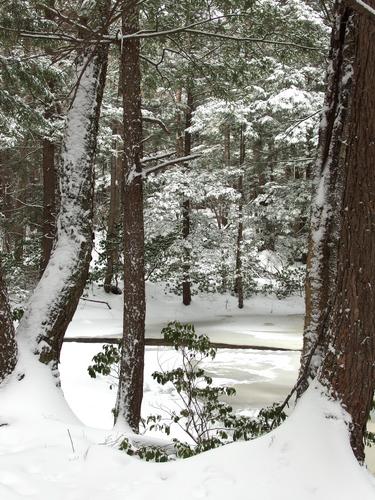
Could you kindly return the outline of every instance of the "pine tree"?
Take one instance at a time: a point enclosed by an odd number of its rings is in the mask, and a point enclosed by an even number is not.
[[[325,106],[320,132],[320,140],[309,254],[309,277],[306,297],[307,309],[304,344],[300,377],[300,393],[306,388],[311,378],[316,377],[326,389],[328,395],[341,403],[351,418],[350,439],[354,454],[360,462],[364,460],[363,438],[373,398],[375,377],[375,297],[372,283],[375,272],[374,217],[375,179],[374,175],[375,99],[370,89],[375,75],[375,16],[355,2],[337,1],[335,5],[335,19],[332,37]],[[375,4],[372,0],[368,7],[374,8]]]

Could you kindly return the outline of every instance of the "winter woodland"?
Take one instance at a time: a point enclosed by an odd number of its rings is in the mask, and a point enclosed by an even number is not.
[[[253,498],[257,500],[372,499],[375,493],[375,422],[374,417],[375,351],[375,0],[92,0],[9,0],[0,2],[0,496],[2,500],[88,500],[204,498],[210,500]]]

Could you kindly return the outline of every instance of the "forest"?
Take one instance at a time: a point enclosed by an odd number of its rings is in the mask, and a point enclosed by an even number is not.
[[[0,9],[0,498],[6,500],[90,500],[200,498],[215,499],[253,497],[258,500],[371,499],[375,492],[375,91],[375,0],[1,0]]]

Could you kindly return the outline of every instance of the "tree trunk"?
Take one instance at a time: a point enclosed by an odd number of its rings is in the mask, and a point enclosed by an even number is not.
[[[43,273],[49,260],[52,251],[56,230],[56,213],[57,209],[56,204],[56,196],[57,180],[55,162],[55,144],[45,137],[42,142],[42,159],[43,181],[43,224],[42,229],[43,233],[42,238],[42,252],[40,268],[41,275]]]
[[[43,213],[41,251],[40,274],[42,275],[48,263],[52,250],[56,233],[56,226],[57,208],[56,201],[57,179],[57,172],[55,162],[55,143],[50,141],[48,137],[44,137],[42,141],[42,160],[43,182]],[[52,104],[45,112],[45,116],[46,120],[50,120],[57,108],[56,104]],[[44,8],[44,17],[49,20],[54,20],[54,15],[48,8]],[[51,93],[54,93],[54,84],[51,80],[46,82]],[[48,7],[55,8],[55,0],[47,0]],[[45,53],[51,55],[51,50],[47,45]]]
[[[124,41],[121,54],[123,107],[124,112],[123,119],[124,148],[123,197],[124,255],[124,314],[123,335],[121,347],[120,373],[116,407],[116,419],[138,432],[143,392],[145,310],[144,247],[143,186],[141,161],[142,155],[141,77],[140,68],[140,44],[139,39],[130,39]],[[139,29],[139,6],[137,0],[128,0],[124,2],[122,18],[122,34],[136,33]]]
[[[27,182],[25,169],[20,168],[16,186],[15,195],[13,193],[13,206],[16,213],[16,216],[10,230],[13,234],[13,241],[14,245],[13,254],[14,259],[18,266],[22,266],[24,258],[24,247],[26,235],[26,226],[24,216],[27,199]]]
[[[238,207],[238,225],[237,232],[236,255],[235,288],[235,292],[238,298],[238,306],[241,310],[243,307],[243,287],[242,264],[242,256],[243,234],[243,213],[244,197],[243,178],[243,174],[241,174],[238,179],[238,184],[237,189],[240,196]],[[243,126],[241,126],[240,137],[240,155],[239,159],[240,167],[243,167],[245,159],[245,143]]]
[[[79,57],[77,63],[77,82],[73,99],[67,117],[62,147],[60,174],[61,206],[57,222],[57,241],[46,268],[28,304],[27,308],[18,328],[17,335],[22,339],[27,339],[29,345],[41,362],[49,364],[55,376],[58,377],[58,361],[65,331],[72,318],[85,285],[91,258],[93,234],[93,215],[94,161],[99,117],[105,79],[107,60],[107,47],[89,48]]]
[[[229,169],[231,162],[231,128],[229,124],[225,124],[224,129],[224,150],[223,154],[224,158],[224,166]],[[224,228],[228,225],[228,208],[223,201],[220,212],[221,212],[221,227]]]
[[[350,438],[354,454],[361,463],[364,459],[363,437],[373,397],[375,376],[375,297],[372,285],[375,274],[375,242],[373,237],[375,228],[375,178],[373,170],[375,161],[375,94],[371,91],[375,76],[375,18],[364,9],[354,10],[343,2],[337,2],[335,8],[335,19],[331,50],[331,66],[326,97],[326,113],[322,123],[320,142],[320,182],[315,199],[309,261],[310,275],[307,302],[307,320],[304,356],[310,362],[305,370],[311,377],[317,372],[317,378],[326,389],[329,396],[339,401],[351,417]],[[369,6],[375,9],[375,0],[370,0]]]
[[[15,338],[15,332],[12,319],[5,282],[4,280],[2,266],[0,260],[0,383],[9,375],[13,372],[15,366],[17,361],[17,346]]]
[[[183,221],[182,234],[184,242],[184,251],[183,274],[182,290],[183,300],[183,304],[187,306],[191,304],[191,293],[190,270],[190,262],[191,254],[189,246],[190,224],[191,203],[189,199],[184,199],[182,207],[182,217]],[[188,85],[187,90],[187,103],[185,127],[184,140],[184,155],[188,157],[191,153],[192,140],[190,131],[187,129],[191,126],[193,107],[193,95]]]
[[[107,259],[105,272],[104,287],[105,292],[110,293],[121,293],[117,283],[117,271],[119,260],[119,246],[118,231],[121,200],[121,192],[120,185],[121,181],[123,156],[116,138],[112,139],[112,148],[117,153],[111,156],[111,173],[110,196],[110,204],[108,218],[108,223],[106,241],[106,255]],[[112,127],[113,136],[120,135],[121,130],[116,120]],[[119,95],[121,92],[121,78],[119,84]],[[113,284],[114,277],[116,277],[116,283]]]
[[[231,129],[229,124],[224,124],[223,147],[223,153],[224,167],[229,169],[231,161]],[[223,292],[228,292],[228,279],[227,256],[226,250],[222,246],[221,250],[221,268],[222,288]],[[224,231],[228,223],[228,210],[224,200],[218,203],[218,213],[217,217],[218,225],[219,230]],[[226,235],[223,233],[223,239]]]
[[[6,151],[0,151],[0,199],[1,201],[0,210],[3,216],[1,223],[1,234],[2,242],[1,240],[2,251],[7,254],[11,254],[11,241],[9,227],[12,214],[12,206],[10,194],[11,188],[8,163],[9,159]]]
[[[321,364],[325,351],[327,323],[331,309],[331,304],[335,291],[337,268],[338,229],[340,224],[340,203],[343,193],[343,158],[348,132],[348,115],[352,82],[347,76],[352,70],[352,59],[351,46],[347,42],[343,43],[347,20],[332,32],[329,70],[327,77],[327,87],[324,110],[320,130],[318,159],[313,182],[314,190],[311,215],[311,225],[308,248],[306,285],[305,286],[306,307],[303,346],[299,379],[298,395],[302,394],[316,374]],[[338,20],[345,14],[337,11]]]

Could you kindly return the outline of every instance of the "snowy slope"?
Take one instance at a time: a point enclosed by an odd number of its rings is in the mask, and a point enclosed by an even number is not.
[[[369,500],[374,498],[375,486],[373,478],[356,463],[349,446],[346,427],[340,410],[337,405],[327,402],[318,389],[312,389],[303,399],[290,418],[279,428],[267,435],[251,442],[234,444],[186,460],[165,464],[146,463],[111,448],[113,436],[84,427],[78,423],[62,421],[56,413],[42,414],[36,419],[36,412],[13,421],[10,426],[0,427],[0,499],[5,500],[20,500],[25,498],[39,500],[143,500],[151,498],[170,500],[177,498],[181,500],[201,499],[214,500],[253,498],[257,500],[351,500],[355,498]],[[14,387],[3,388],[2,400],[8,402],[6,414],[10,417],[19,411],[20,402],[14,403]],[[21,382],[18,397],[29,387]],[[71,434],[74,451],[67,431]]]
[[[47,368],[34,360],[21,345],[21,356],[18,368],[29,374],[20,382],[12,379],[0,389],[0,500],[104,500],[195,499],[218,500],[252,498],[256,500],[350,500],[354,498],[369,500],[374,498],[375,487],[374,478],[356,463],[349,446],[345,418],[338,405],[326,401],[319,388],[311,388],[285,423],[268,435],[250,442],[233,444],[189,459],[165,464],[146,463],[117,450],[116,446],[122,437],[110,429],[95,429],[82,424],[72,412],[51,378]],[[105,380],[98,380],[91,386],[79,378],[77,369],[82,370],[92,353],[83,351],[89,347],[96,352],[100,346],[69,344],[64,347],[63,384],[72,407],[81,408],[83,419],[92,425],[103,424],[104,411],[101,415],[98,406],[90,406],[96,398],[107,414],[115,395],[107,389]],[[267,363],[256,357],[262,353],[224,350],[221,358],[205,368],[217,376],[219,383],[245,380],[254,385],[252,377],[263,376],[263,388],[267,386],[267,380],[277,379],[281,370],[295,374],[297,364],[277,356],[289,353],[271,353]],[[119,323],[120,302],[111,310],[112,320],[106,320],[101,305],[83,305],[75,318],[70,334],[85,324],[94,336],[108,321],[113,329]],[[288,335],[287,329],[279,328],[269,310],[272,299],[265,299],[257,308],[248,303],[245,311],[235,316],[243,315],[243,333],[251,315],[265,317],[263,323],[275,323],[274,335]],[[168,312],[168,298],[158,297],[155,307],[155,324],[163,322]],[[286,317],[299,312],[289,301],[272,305],[276,314]],[[146,387],[145,399],[150,408],[160,395],[151,382]],[[203,298],[193,314],[207,324],[207,305]],[[146,370],[151,371],[156,360],[155,349],[147,354],[152,358]],[[179,311],[179,305],[175,304],[170,308]],[[88,390],[92,392],[91,399],[86,398]]]

